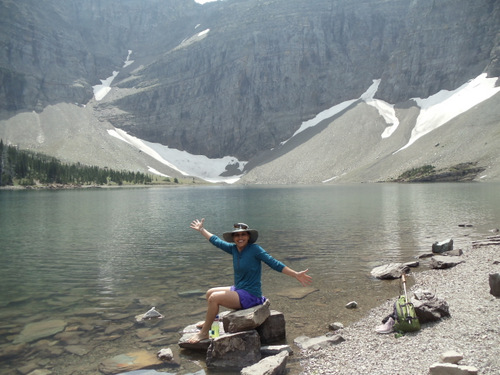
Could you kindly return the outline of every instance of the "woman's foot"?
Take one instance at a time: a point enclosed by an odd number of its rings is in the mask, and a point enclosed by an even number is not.
[[[195,326],[196,326],[197,329],[202,329],[204,324],[204,321],[201,321],[197,322]]]
[[[208,334],[204,334],[201,332],[199,332],[188,339],[187,342],[190,344],[196,344],[200,342],[209,338],[209,336]]]

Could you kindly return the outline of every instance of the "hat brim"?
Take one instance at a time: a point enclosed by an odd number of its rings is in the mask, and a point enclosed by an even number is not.
[[[232,231],[223,233],[223,237],[226,242],[234,242],[233,235],[234,233],[243,232],[248,232],[250,235],[249,243],[255,243],[258,238],[258,231],[253,229],[239,229],[239,228]]]

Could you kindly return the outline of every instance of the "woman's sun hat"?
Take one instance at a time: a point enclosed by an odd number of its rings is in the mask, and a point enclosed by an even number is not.
[[[250,235],[249,243],[253,243],[257,240],[258,236],[258,231],[253,229],[250,229],[248,225],[244,223],[237,223],[233,225],[233,229],[232,231],[223,233],[223,237],[226,242],[234,242],[233,235],[234,233],[243,232],[248,232]]]

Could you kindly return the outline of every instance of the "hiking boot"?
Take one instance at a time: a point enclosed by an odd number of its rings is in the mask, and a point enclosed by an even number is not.
[[[385,324],[381,325],[376,327],[375,331],[380,334],[387,334],[393,332],[393,327],[395,323],[394,319],[391,317],[390,317]]]

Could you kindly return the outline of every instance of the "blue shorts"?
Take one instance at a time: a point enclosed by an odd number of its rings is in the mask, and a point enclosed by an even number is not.
[[[237,290],[234,286],[231,286],[230,290],[232,291],[236,291],[238,293],[242,309],[247,309],[252,307],[255,306],[263,304],[266,300],[267,299],[263,296],[261,297],[257,297],[244,290],[240,289]]]

